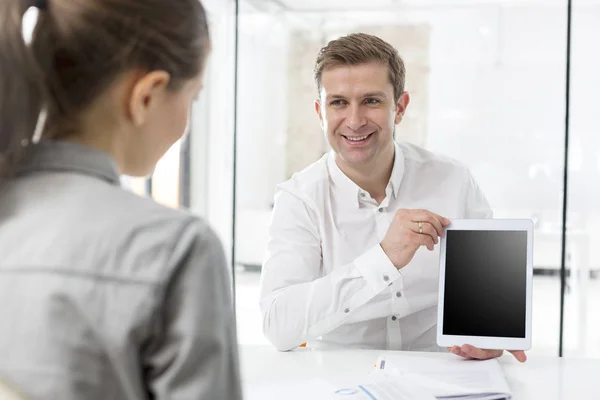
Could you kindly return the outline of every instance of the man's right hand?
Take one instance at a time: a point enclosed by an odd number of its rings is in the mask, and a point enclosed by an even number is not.
[[[439,243],[439,238],[443,236],[444,232],[443,228],[449,225],[450,221],[446,218],[426,210],[419,210],[399,209],[396,213],[383,241],[380,244],[383,250],[397,269],[401,269],[411,261],[420,246],[426,246],[428,250],[433,251],[435,244]]]

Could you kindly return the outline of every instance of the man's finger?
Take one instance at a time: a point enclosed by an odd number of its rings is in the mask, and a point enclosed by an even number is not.
[[[458,346],[454,346],[449,349],[449,350],[454,354],[465,359],[471,359],[473,358],[461,351],[461,348]]]
[[[409,229],[418,234],[426,235],[430,236],[436,245],[439,241],[437,233],[434,227],[430,223],[426,222],[421,222],[420,226],[418,222],[408,222]],[[419,228],[421,225],[421,230]]]
[[[442,236],[444,231],[443,230],[443,226],[441,221],[436,217],[438,216],[434,214],[425,210],[419,210],[414,213],[409,217],[415,222],[422,222],[431,224],[435,228],[437,236]]]
[[[469,360],[473,360],[474,358],[463,352],[459,349],[459,353],[458,355],[463,358]]]
[[[450,224],[450,220],[449,219],[437,214],[432,212],[427,213],[431,214],[434,219],[435,220],[439,222],[440,224],[439,230],[440,236],[443,236],[444,232],[444,228],[448,226]]]
[[[509,350],[509,351],[518,361],[522,363],[526,361],[527,359],[526,353],[525,352],[520,350],[512,351]]]
[[[434,241],[430,235],[424,234],[413,233],[413,240],[419,245],[426,246],[428,250],[432,251],[433,250],[435,245]]]
[[[453,345],[455,346],[450,347],[449,350],[452,353],[458,356],[462,355],[461,354],[461,351],[459,346]]]
[[[432,213],[441,223],[444,227],[449,225],[450,224],[450,220],[449,219],[442,216],[438,214],[430,212]]]
[[[469,345],[464,345],[461,347],[461,351],[476,359],[484,360],[494,358],[501,357],[503,350],[485,350]]]
[[[430,214],[435,218],[441,223],[442,227],[445,227],[449,225],[451,221],[447,218],[440,215],[427,210],[422,210]]]

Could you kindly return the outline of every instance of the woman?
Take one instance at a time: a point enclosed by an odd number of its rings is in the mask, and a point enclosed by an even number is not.
[[[222,247],[212,230],[201,220],[183,211],[171,210],[119,188],[119,175],[143,176],[149,174],[163,154],[184,134],[191,104],[200,91],[209,48],[209,36],[205,12],[198,0],[9,0],[0,4],[0,262],[0,376],[32,398],[57,399],[237,399],[241,397],[229,282]]]

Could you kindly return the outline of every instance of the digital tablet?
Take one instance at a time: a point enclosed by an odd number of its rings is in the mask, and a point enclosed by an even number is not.
[[[483,349],[528,350],[531,346],[531,320],[533,265],[533,224],[531,220],[482,219],[484,220],[452,220],[441,240],[437,340],[438,346],[449,347],[457,345],[469,344]]]

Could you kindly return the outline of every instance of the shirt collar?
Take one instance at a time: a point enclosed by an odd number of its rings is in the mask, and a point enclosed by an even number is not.
[[[92,176],[99,179],[104,180],[112,184],[120,185],[120,181],[118,169],[114,159],[108,154],[102,151],[85,146],[70,142],[62,141],[45,140],[35,145],[28,147],[24,158],[17,168],[17,174],[24,174],[43,171],[64,172],[72,172]]]
[[[329,154],[327,161],[329,172],[334,189],[340,192],[342,196],[350,200],[355,204],[357,208],[360,206],[360,194],[362,190],[358,185],[343,173],[335,161],[335,152],[332,150]],[[399,192],[405,169],[404,162],[404,156],[401,147],[394,141],[395,151],[394,164],[388,187],[391,187],[392,192],[396,198]]]

